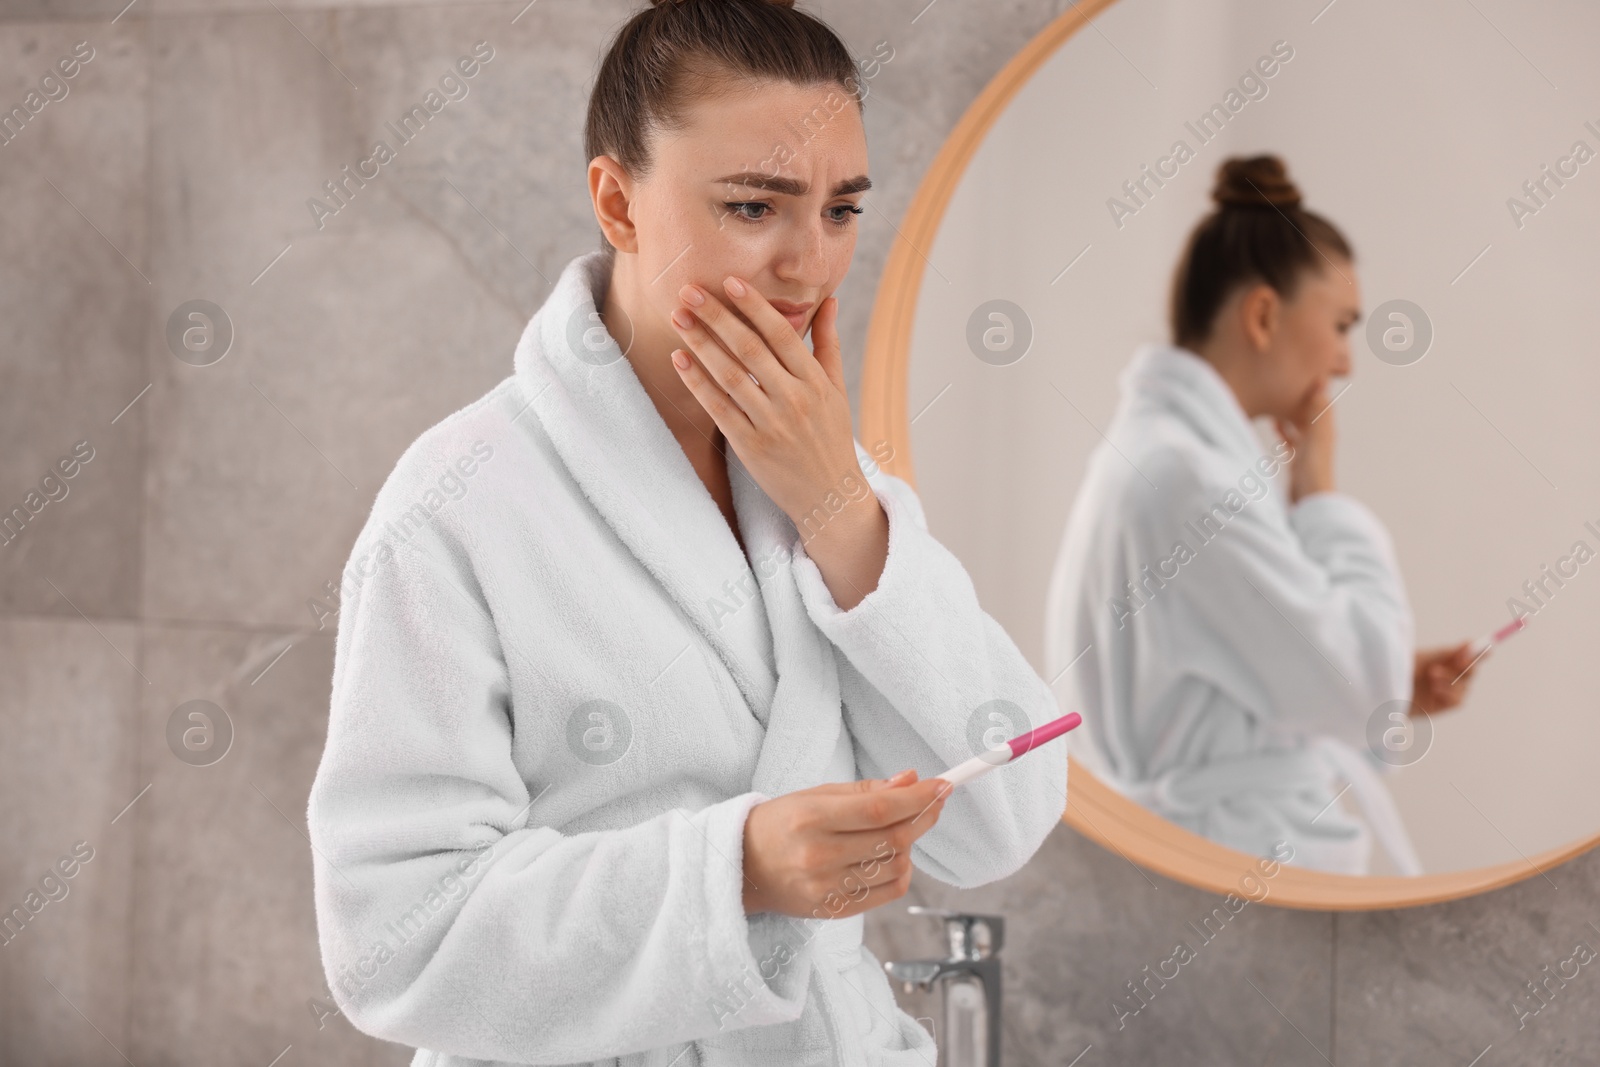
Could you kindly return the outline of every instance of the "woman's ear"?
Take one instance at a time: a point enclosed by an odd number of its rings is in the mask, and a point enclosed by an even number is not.
[[[1278,293],[1272,286],[1262,281],[1251,286],[1241,297],[1239,309],[1241,332],[1254,352],[1261,353],[1269,350],[1274,336],[1278,329],[1282,303]]]
[[[617,250],[623,252],[637,252],[637,234],[629,210],[635,191],[634,181],[616,160],[607,155],[600,155],[591,160],[588,170],[588,182],[596,218],[606,240]]]

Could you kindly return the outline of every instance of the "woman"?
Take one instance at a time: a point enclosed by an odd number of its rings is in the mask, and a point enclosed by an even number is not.
[[[813,18],[767,0],[691,0],[644,9],[621,28],[596,77],[586,130],[589,188],[605,246],[571,261],[516,346],[512,376],[423,434],[400,458],[352,552],[339,619],[328,740],[308,804],[320,943],[330,990],[357,1029],[419,1048],[414,1065],[553,1064],[931,1064],[933,1038],[896,1006],[880,963],[861,943],[864,911],[904,895],[913,865],[954,887],[978,886],[1016,872],[1058,823],[1065,804],[1065,754],[1035,755],[948,795],[938,772],[969,757],[998,708],[1018,733],[1057,715],[1052,693],[978,601],[961,564],[929,534],[917,496],[853,439],[832,296],[851,262],[867,160],[855,64],[837,36]]]
[[[1068,522],[1051,584],[1047,674],[1060,672],[1086,720],[1082,756],[1111,785],[1196,834],[1260,857],[1289,844],[1296,864],[1340,873],[1367,874],[1374,834],[1402,874],[1420,874],[1418,859],[1378,771],[1400,762],[1408,711],[1425,713],[1459,705],[1475,666],[1469,645],[1412,653],[1413,620],[1388,533],[1368,508],[1334,487],[1334,415],[1328,380],[1351,374],[1347,334],[1361,313],[1351,246],[1331,223],[1305,208],[1280,159],[1264,156],[1224,162],[1212,192],[1217,207],[1192,231],[1174,275],[1170,309],[1172,343],[1143,345],[1121,376],[1122,401],[1087,471]],[[1264,451],[1252,426],[1257,417],[1271,417],[1282,440]],[[1270,479],[1288,465],[1287,502],[1274,492]],[[1341,809],[1342,780],[1361,815]]]

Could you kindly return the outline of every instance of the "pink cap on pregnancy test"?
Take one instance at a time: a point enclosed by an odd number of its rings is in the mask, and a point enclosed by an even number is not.
[[[989,750],[938,775],[953,785],[962,785],[999,766],[1006,765],[1031,750],[1077,727],[1083,721],[1080,714],[1072,712],[1010,740],[1005,745]]]

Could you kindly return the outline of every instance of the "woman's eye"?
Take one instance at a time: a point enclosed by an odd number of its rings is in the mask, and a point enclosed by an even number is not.
[[[765,217],[764,212],[771,209],[771,205],[764,202],[724,202],[729,211],[745,221],[753,223],[759,222]],[[831,221],[842,226],[849,224],[853,215],[864,214],[864,209],[848,204],[844,204],[825,209]]]
[[[748,208],[765,209],[770,206],[762,202],[725,202],[725,206],[744,220],[751,222],[759,221],[762,216],[758,214],[754,216],[745,213],[742,209]]]

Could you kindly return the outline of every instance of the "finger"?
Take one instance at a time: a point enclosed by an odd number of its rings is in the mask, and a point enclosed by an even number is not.
[[[908,851],[912,844],[935,825],[943,809],[946,797],[938,797],[927,807],[912,818],[884,827],[857,830],[832,835],[831,840],[842,863],[875,865],[887,862],[902,851]]]
[[[860,864],[851,864],[839,870],[834,879],[838,894],[858,903],[871,894],[874,889],[880,889],[899,880],[904,868],[894,864],[867,861]],[[829,904],[826,896],[820,903]]]
[[[807,792],[834,794],[845,793],[854,794],[907,784],[915,781],[917,773],[914,769],[907,769],[887,778],[864,779],[841,782],[826,783],[808,788]]]
[[[732,310],[733,298],[729,295],[711,292],[697,285],[690,284],[683,287],[679,295],[687,303],[690,296],[699,296],[703,302],[690,308],[708,334],[759,381],[764,390],[769,382],[776,385],[782,378],[777,373],[785,367],[774,355],[766,336],[743,320]],[[776,310],[766,304],[766,310],[781,319]],[[784,319],[782,325],[793,335],[793,330]],[[746,285],[747,293],[754,291]]]
[[[706,372],[704,368],[687,351],[679,349],[673,352],[673,364],[679,375],[696,399],[710,415],[730,442],[744,440],[753,430],[753,425],[744,411]],[[680,355],[686,365],[679,366]]]
[[[811,916],[818,918],[839,918],[871,908],[899,894],[891,892],[906,870],[886,865],[881,865],[875,868],[845,867],[834,872],[830,882],[832,888],[825,891],[810,909]]]
[[[944,802],[953,792],[955,787],[952,783],[939,779],[934,779],[936,786],[933,797],[929,800],[928,804],[918,811],[911,821],[917,823],[932,812],[931,818],[928,819],[927,827],[931,827],[932,823],[936,822]]]
[[[936,790],[939,784],[946,780],[932,778],[920,779],[917,771],[913,768],[907,768],[888,778],[864,780],[847,784],[856,787],[853,792],[862,793],[869,793],[887,790],[898,793],[913,787]]]
[[[947,796],[952,787],[945,779],[931,778],[900,787],[826,795],[818,799],[824,808],[824,820],[835,833],[863,830],[880,830],[917,817],[943,794]]]
[[[855,873],[869,885],[881,884],[899,878],[911,861],[911,851],[917,839],[933,825],[927,820],[927,825],[900,834],[881,831],[859,831],[836,839],[838,846],[842,872]]]
[[[707,377],[747,415],[759,418],[769,410],[769,400],[763,388],[751,375],[752,368],[730,354],[708,327],[702,316],[711,301],[695,310],[680,306],[671,317],[671,323],[694,355]]]
[[[846,391],[843,373],[841,347],[837,330],[838,306],[837,298],[829,296],[822,304],[812,322],[811,333],[815,360],[840,392]]]
[[[794,377],[804,379],[808,377],[815,362],[798,333],[785,317],[752,285],[739,277],[731,275],[724,279],[723,288],[729,300],[755,327],[763,348]],[[735,326],[748,332],[749,328],[729,311],[727,317]],[[816,316],[811,327],[816,328]],[[713,327],[720,327],[719,323],[713,322]]]

